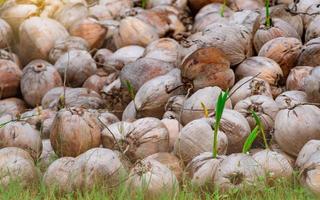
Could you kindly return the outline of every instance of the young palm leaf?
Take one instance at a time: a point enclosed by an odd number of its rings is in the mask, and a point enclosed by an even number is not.
[[[203,102],[201,102],[201,106],[203,110],[205,118],[208,118],[209,114],[209,112],[206,106]]]
[[[244,153],[248,153],[250,150],[253,143],[257,137],[259,133],[259,128],[260,127],[256,126],[251,133],[250,133],[243,146],[243,148],[242,152]]]
[[[266,136],[264,130],[264,126],[262,122],[261,121],[260,117],[253,111],[252,110],[252,115],[254,118],[256,122],[256,124],[259,128],[260,133],[261,132],[265,147],[267,149],[269,148],[266,138]]]
[[[266,20],[265,24],[267,28],[271,27],[271,23],[270,10],[270,0],[265,0],[265,4],[266,14]]]
[[[126,80],[125,82],[127,87],[132,100],[135,98],[135,92],[133,87],[131,83],[129,82],[131,81]]]
[[[141,7],[145,9],[146,8],[147,2],[149,0],[141,0]]]
[[[224,0],[223,4],[220,8],[220,13],[221,17],[224,17],[224,13],[227,1],[228,0]]]

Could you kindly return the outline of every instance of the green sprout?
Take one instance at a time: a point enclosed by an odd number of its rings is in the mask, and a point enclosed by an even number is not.
[[[223,4],[220,8],[220,13],[221,17],[224,17],[224,13],[227,2],[227,0],[224,0]]]
[[[141,7],[145,9],[147,5],[147,1],[149,0],[141,0]]]
[[[214,132],[213,150],[213,158],[216,158],[218,153],[218,131],[219,129],[222,116],[225,106],[227,99],[228,101],[228,97],[229,93],[228,90],[225,92],[221,92],[216,103],[215,114],[215,123],[213,124]]]
[[[135,97],[135,92],[133,87],[129,80],[126,80],[125,82],[129,92],[130,95],[132,99],[132,101]]]
[[[270,10],[270,0],[265,0],[266,15],[266,19],[265,24],[267,28],[270,28],[271,27],[271,23]]]
[[[206,118],[208,118],[209,114],[208,108],[206,106],[203,102],[201,102],[201,106],[204,112],[205,119]]]

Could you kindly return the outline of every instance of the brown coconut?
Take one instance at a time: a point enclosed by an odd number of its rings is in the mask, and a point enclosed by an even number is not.
[[[19,91],[19,87],[22,74],[22,73],[18,65],[11,61],[7,60],[0,59],[0,99],[16,96],[17,95]]]
[[[164,125],[165,125],[168,130],[169,136],[169,151],[172,151],[174,147],[174,145],[179,136],[180,131],[183,127],[179,122],[179,121],[175,119],[165,118],[161,120]]]
[[[55,152],[58,156],[68,156],[73,157],[77,156],[86,151],[92,148],[100,146],[101,141],[101,137],[100,128],[94,118],[92,114],[85,110],[80,108],[71,108],[67,109],[63,109],[58,112],[53,122],[50,134],[50,140],[53,148]]]
[[[38,163],[40,170],[44,172],[44,170],[45,172],[50,165],[50,164],[54,162],[57,157],[57,156],[54,151],[51,145],[51,143],[49,139],[44,139],[46,140],[42,140],[42,145],[43,147],[42,152],[39,158]]]
[[[319,27],[320,23],[320,17],[319,15],[317,16],[311,21],[306,30],[305,38],[305,42],[307,42],[311,40],[312,39],[316,38],[320,36],[320,31]]]
[[[3,60],[1,59],[5,60],[9,60],[12,61],[18,65],[21,70],[22,68],[22,67],[19,57],[18,58],[17,54],[14,53],[9,51],[10,50],[0,49],[0,59]]]
[[[201,9],[203,7],[211,3],[223,3],[223,0],[199,0],[201,1],[197,0],[188,0],[188,3],[192,10],[193,9],[195,11],[197,11]]]
[[[310,73],[313,68],[314,67],[306,66],[296,66],[290,70],[290,72],[286,81],[286,88],[289,90],[296,90],[305,91],[305,86],[304,81],[305,79]]]
[[[83,87],[86,88],[90,89],[98,93],[100,93],[105,85],[112,83],[117,78],[117,74],[115,73],[110,74],[106,73],[103,69],[99,68],[98,67],[97,73],[93,75],[88,78],[83,84]]]
[[[104,64],[106,60],[108,60],[113,53],[112,51],[106,48],[102,48],[98,50],[97,51],[94,55],[93,57],[96,62],[97,66],[99,67],[103,67]]]
[[[320,118],[319,120],[320,109],[315,106],[309,105],[299,105],[292,108],[284,109],[279,111],[275,119],[274,132],[274,137],[275,141],[279,144],[280,148],[287,153],[294,156],[297,156],[299,152],[302,148],[309,140],[314,139],[319,139],[320,137],[319,132],[320,134]]]
[[[122,121],[131,122],[135,121],[137,118],[137,113],[134,103],[133,99],[127,106],[124,110],[122,114]]]
[[[296,65],[303,66],[310,66],[314,67],[320,65],[320,59],[319,55],[320,49],[320,38],[316,38],[307,42],[304,46],[298,60],[298,64]]]
[[[289,108],[294,106],[298,104],[305,103],[309,102],[308,101],[306,92],[293,90],[291,91],[287,91],[279,95],[275,100],[276,103],[278,104],[279,108]]]
[[[27,108],[27,107],[26,103],[22,100],[18,98],[16,98],[12,97],[14,98],[9,98],[1,100],[0,101],[0,116],[2,116],[8,114],[13,115],[11,116],[16,116],[24,112]]]
[[[303,147],[300,151],[296,160],[295,165],[297,168],[302,169],[308,162],[313,154],[318,153],[320,149],[320,140],[309,140]]]
[[[260,56],[269,58],[273,60],[279,64],[283,72],[285,78],[286,77],[287,77],[291,69],[296,66],[297,61],[302,49],[302,45],[301,41],[295,38],[285,37],[279,37],[274,39],[273,39],[264,44],[261,48],[258,55]]]
[[[232,23],[233,23],[245,26],[250,32],[254,33],[259,27],[259,20],[258,20],[260,16],[259,12],[251,10],[243,10],[241,11],[236,12],[230,17],[229,21]]]
[[[98,5],[102,5],[108,8],[107,13],[108,13],[114,18],[120,17],[121,14],[125,11],[133,6],[133,1],[129,0],[99,0],[98,3],[99,1]]]
[[[228,3],[230,4],[230,8],[236,11],[249,10],[259,10],[264,7],[264,3],[263,0],[232,0]]]
[[[308,98],[310,101],[311,102],[320,103],[320,81],[319,83],[320,75],[320,66],[318,67],[313,68],[309,75],[305,78],[304,83],[305,91],[307,94]]]
[[[305,187],[314,194],[318,197],[320,194],[320,188],[319,181],[318,181],[320,177],[320,164],[315,164],[307,168],[305,168],[299,173],[301,174],[300,179],[300,184]]]
[[[213,146],[213,131],[214,118],[202,118],[193,121],[189,123],[181,129],[179,137],[176,142],[174,148],[174,154],[178,156],[184,163],[188,163],[195,157],[201,153],[206,152],[212,152]],[[227,151],[228,143],[228,139],[226,135],[223,131],[219,130],[218,133],[218,151],[219,155],[224,155]]]
[[[5,20],[1,19],[0,20],[0,33],[1,31],[0,38],[0,48],[3,48],[10,47],[11,44],[13,40],[13,31],[11,27]]]

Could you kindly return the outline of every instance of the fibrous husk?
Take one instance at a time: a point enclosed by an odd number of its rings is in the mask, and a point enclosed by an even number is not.
[[[275,151],[272,151],[268,149],[264,150],[256,153],[252,156],[263,168],[264,169],[267,182],[271,184],[279,179],[289,180],[292,178],[293,174],[293,169],[290,163],[285,156]]]
[[[146,157],[155,153],[162,152],[169,152],[169,134],[168,130],[164,124],[161,120],[154,118],[148,117],[146,118],[138,119],[132,123],[126,122],[121,122],[111,125],[109,129],[105,129],[102,134],[103,142],[104,147],[110,148],[122,151],[126,150],[125,153],[130,160],[134,162],[137,160],[142,159]]]
[[[176,7],[177,9],[181,9],[182,10],[186,8],[187,4],[187,0],[148,0],[146,6],[146,8],[151,8],[159,6],[168,5]]]
[[[190,161],[186,167],[186,171],[188,176],[191,180],[191,183],[196,186],[204,188],[209,190],[213,190],[214,184],[214,177],[216,173],[217,169],[219,165],[226,156],[220,156],[216,158],[213,158],[213,154],[210,152],[204,152],[193,158],[191,162]]]
[[[320,17],[319,15],[313,19],[309,25],[306,30],[305,38],[305,42],[311,41],[310,40],[315,38],[320,37],[320,31],[319,27],[320,23]]]
[[[238,81],[231,89],[230,92],[230,98],[234,106],[240,101],[244,99],[253,95],[262,95],[272,97],[272,93],[271,88],[268,82],[260,78],[255,77],[251,76],[247,76]]]
[[[201,48],[192,53],[184,58],[181,67],[180,65],[183,82],[187,83],[191,83],[193,86],[193,90],[195,91],[202,88],[210,86],[217,86],[224,90],[230,87],[234,84],[234,73],[230,67],[230,63],[226,55],[220,50],[212,47],[206,48]]]
[[[320,81],[319,83],[320,75],[320,66],[316,67],[311,70],[309,75],[305,78],[304,83],[305,91],[307,94],[308,98],[310,101],[311,102],[320,103]]]
[[[302,18],[304,23],[304,27],[306,28],[309,27],[310,23],[318,16],[319,16],[320,10],[319,6],[320,2],[317,0],[315,0],[306,10],[304,16],[302,13]]]
[[[0,18],[0,49],[10,47],[10,46],[13,41],[13,31],[10,25],[4,20]]]
[[[258,57],[252,57],[247,59],[243,62],[236,68],[235,73],[237,80],[239,80],[247,76],[255,76],[262,79],[267,81],[270,85],[271,87],[272,95],[275,97],[281,93],[282,91],[283,73],[278,63],[269,58],[256,56]]]
[[[118,157],[116,153],[109,149],[101,148],[93,148],[80,155],[75,159],[74,163],[71,167],[71,172],[69,177],[72,184],[73,190],[90,190],[99,185],[112,188],[116,186],[124,180],[126,173],[125,169],[123,165]]]
[[[25,64],[35,59],[42,59],[47,60],[49,55],[50,50],[54,47],[55,42],[59,39],[63,39],[68,37],[68,33],[66,29],[58,22],[54,20],[47,18],[35,17],[31,17],[22,23],[19,29],[19,36],[20,40],[19,49],[19,55],[23,64]]]
[[[113,52],[110,50],[106,48],[100,48],[102,49],[97,50],[93,57],[96,62],[97,65],[100,69],[100,67],[103,68],[103,66],[106,60],[107,60],[112,56]]]
[[[292,68],[286,81],[286,88],[289,90],[294,90],[305,91],[305,86],[304,82],[305,78],[309,75],[313,68],[314,67],[306,66],[297,66],[293,68]]]
[[[42,60],[34,60],[24,67],[22,76],[20,84],[21,92],[25,101],[31,106],[33,107],[41,105],[41,101],[43,97],[47,92],[53,88],[57,87],[62,86],[62,80],[57,70],[51,64],[46,61]]]
[[[288,154],[281,149],[277,143],[273,140],[272,140],[270,144],[270,148],[271,150],[281,154],[288,160],[293,169],[294,167],[295,169],[295,165],[296,157],[292,157],[294,156]]]
[[[287,77],[291,69],[296,66],[299,56],[302,50],[302,45],[301,41],[295,38],[285,37],[279,37],[274,39],[273,39],[264,44],[261,48],[258,55],[260,56],[269,58],[273,60],[278,63],[282,70],[285,78],[286,77]]]
[[[296,157],[302,148],[309,140],[314,139],[320,139],[320,118],[318,117],[320,113],[320,109],[315,106],[309,105],[297,105],[296,107],[280,110],[275,118],[274,135],[275,141],[279,144],[280,148],[287,153]]]
[[[57,87],[48,91],[42,99],[42,100],[41,104],[44,109],[48,108],[56,110],[57,109],[61,107],[80,107],[85,108],[98,109],[103,107],[105,102],[104,102],[99,94],[92,90],[85,88],[70,88],[66,87],[64,91],[64,87]],[[63,100],[66,102],[61,102],[61,96],[63,96]],[[61,103],[63,104],[65,105],[61,105]]]
[[[260,178],[264,176],[264,171],[261,165],[254,160],[250,155],[239,153],[235,154],[231,154],[222,161],[217,169],[216,174],[214,178],[214,183],[216,187],[224,191],[227,191],[231,189],[244,189],[251,186],[256,186],[262,184]]]
[[[212,152],[213,144],[213,131],[214,131],[212,126],[216,121],[212,118],[202,118],[193,121],[189,123],[181,129],[179,137],[176,142],[174,148],[174,152],[184,163],[188,163],[195,157],[201,153],[206,152]],[[219,130],[218,133],[218,151],[219,155],[224,155],[227,151],[228,143],[228,139],[226,135],[223,131]]]
[[[22,187],[27,187],[38,182],[38,172],[33,160],[29,158],[28,153],[21,149],[5,148],[0,150],[0,183],[1,187],[5,188],[9,186],[13,182]]]
[[[181,122],[184,126],[185,125],[194,120],[197,119],[204,117],[204,111],[202,105],[203,103],[210,113],[215,111],[216,103],[220,94],[223,91],[218,87],[206,87],[196,91],[194,94],[184,101],[182,108],[181,117]],[[232,108],[231,99],[227,100],[225,108]]]
[[[308,162],[312,156],[314,154],[319,152],[320,150],[320,140],[309,140],[303,147],[300,151],[297,157],[295,164],[296,167],[300,169],[304,169],[303,168]]]
[[[30,153],[30,154],[34,160],[38,159],[42,151],[42,144],[39,132],[32,127],[32,126],[25,122],[19,121],[12,121],[8,123],[5,126],[0,129],[0,148],[9,147],[18,147],[23,149]]]
[[[72,192],[73,190],[72,185],[72,181],[70,175],[72,171],[72,166],[73,166],[75,162],[75,158],[71,157],[64,157],[54,161],[48,168],[45,173],[43,178],[45,186],[48,188],[61,193],[65,193]]]
[[[24,112],[27,108],[27,107],[26,103],[22,100],[18,98],[12,97],[14,98],[9,98],[1,100],[0,101],[0,117],[4,115],[8,114],[12,116],[16,116]]]
[[[272,26],[268,28],[264,23],[261,24],[259,29],[256,32],[254,36],[253,43],[256,51],[259,52],[262,46],[269,41],[275,38],[280,37],[292,37],[296,38],[300,40],[300,36],[297,32],[290,24],[283,20],[278,18],[273,18],[272,21]]]
[[[53,148],[55,152],[58,156],[68,156],[73,157],[77,156],[86,151],[92,148],[100,146],[101,141],[101,137],[100,126],[94,118],[95,116],[91,113],[84,109],[78,108],[72,107],[74,108],[63,109],[58,112],[53,122],[50,134],[50,140]]]
[[[306,103],[308,102],[307,95],[305,92],[301,91],[291,90],[293,91],[287,91],[279,95],[275,100],[275,101],[278,105],[280,109],[283,108],[289,108],[294,106],[297,104]]]
[[[259,25],[258,20],[260,16],[259,12],[251,10],[244,10],[236,12],[229,18],[230,23],[233,23],[245,26],[251,33],[254,33],[259,27]]]
[[[22,68],[22,67],[19,57],[18,58],[17,54],[14,53],[9,51],[10,50],[0,49],[0,59],[3,60],[8,60],[13,62],[17,65],[18,65],[21,70]]]
[[[320,50],[320,37],[318,37],[307,42],[304,46],[298,60],[298,65],[301,66],[310,66],[314,67],[320,65],[320,58],[319,54]]]
[[[318,197],[319,197],[320,193],[320,187],[319,183],[320,173],[320,164],[318,163],[304,169],[299,173],[301,174],[300,179],[300,184],[305,187]]]
[[[116,18],[120,17],[120,15],[124,13],[124,11],[133,7],[133,1],[131,0],[99,0],[99,1],[98,5],[102,5],[106,7],[108,10],[105,12],[108,13],[112,16],[112,18],[116,19]]]
[[[236,11],[249,10],[259,10],[264,7],[264,3],[263,0],[231,0],[229,3],[230,8]]]
[[[0,59],[0,99],[1,99],[9,97],[13,97],[17,95],[19,91],[20,81],[21,80],[22,72],[17,64],[9,60],[6,60]]]
[[[126,183],[131,191],[141,191],[145,199],[158,199],[159,197],[164,196],[169,199],[173,198],[179,190],[178,181],[174,173],[164,165],[157,161],[153,159],[149,159],[147,160],[143,160],[137,163],[135,167],[130,171],[129,178]]]
[[[87,14],[91,17],[98,19],[99,21],[106,20],[112,20],[113,18],[112,13],[108,12],[110,11],[110,7],[103,5],[102,5],[96,4],[98,5],[94,5],[88,8],[90,9],[88,10],[89,14]]]
[[[100,93],[105,85],[111,84],[117,77],[116,73],[109,74],[104,71],[104,70],[100,68],[95,74],[91,76],[83,83],[82,87],[87,88],[94,91],[98,93]]]
[[[120,73],[120,78],[122,86],[126,88],[128,83],[129,82],[132,86],[134,90],[134,91],[138,91],[144,83],[156,77],[161,76],[166,74],[173,69],[175,69],[173,65],[163,61],[151,58],[141,58],[136,61],[132,63],[125,65],[122,69]]]
[[[179,69],[174,69],[164,75],[156,77],[148,81],[142,85],[136,94],[134,100],[134,104],[138,115],[141,116],[162,117],[165,111],[165,106],[169,98],[175,95],[182,94],[183,91],[181,87],[182,86],[181,77],[181,73]]]
[[[89,109],[88,112],[91,112],[89,113],[93,114],[93,118],[95,119],[97,123],[100,127],[101,132],[102,131],[108,126],[112,124],[120,121],[117,116],[113,114],[108,111],[103,109],[104,110]]]
[[[184,95],[177,95],[169,98],[165,106],[165,110],[167,111],[167,115],[164,114],[163,118],[170,118],[170,116],[171,116],[179,121],[181,121],[180,116],[181,118],[181,113],[182,107],[187,97]]]
[[[135,121],[137,118],[137,113],[133,99],[127,106],[124,110],[122,114],[122,121],[131,122]]]
[[[65,38],[59,39],[57,40],[52,48],[49,53],[49,61],[54,64],[62,55],[68,52],[73,49],[78,50],[88,51],[89,50],[89,46],[87,42],[87,41],[80,37],[70,36]]]
[[[172,151],[174,147],[176,141],[179,136],[180,131],[183,127],[178,120],[175,119],[165,118],[161,120],[164,125],[165,125],[168,130],[169,136],[169,151]]]
[[[145,158],[144,160],[155,160],[166,166],[168,168],[173,172],[178,180],[179,181],[183,180],[182,179],[183,171],[183,164],[174,154],[166,152],[162,152],[154,154],[153,154]]]
[[[46,140],[42,140],[42,145],[43,147],[42,152],[40,156],[38,161],[38,165],[41,171],[45,172],[50,165],[54,162],[57,157],[57,156],[54,151],[51,145],[51,143],[49,139],[44,139]]]
[[[274,125],[274,120],[276,116],[279,111],[279,107],[277,103],[270,97],[262,95],[255,95],[247,98],[238,102],[235,106],[234,109],[242,114],[248,121],[251,128],[253,130],[256,125],[256,124],[255,120],[252,115],[252,111],[253,111],[260,117],[263,124],[264,128],[266,134],[270,134],[270,131],[273,129]]]

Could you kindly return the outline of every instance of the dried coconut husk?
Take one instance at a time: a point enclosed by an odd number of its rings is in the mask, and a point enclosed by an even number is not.
[[[117,74],[115,73],[110,74],[106,73],[103,69],[99,68],[101,69],[98,68],[96,74],[95,74],[91,76],[83,83],[82,87],[87,88],[94,91],[98,93],[100,93],[105,85],[111,84],[117,78]]]
[[[270,58],[271,59],[278,63],[282,70],[285,78],[286,77],[287,77],[293,67],[295,67],[302,49],[302,45],[301,41],[295,38],[285,37],[279,37],[269,41],[262,46],[259,52],[258,56]]]
[[[148,8],[149,9],[154,7],[166,5],[173,6],[176,8],[181,10],[186,9],[187,4],[187,0],[148,0],[146,4],[146,8]],[[134,3],[138,3],[140,2],[139,0],[135,0],[136,2]]]
[[[191,162],[190,161],[186,167],[186,172],[188,176],[191,180],[191,183],[195,186],[210,190],[211,192],[214,188],[214,177],[216,173],[217,169],[219,165],[226,156],[218,156],[217,158],[213,158],[213,156],[211,152],[204,152],[193,158]]]
[[[5,147],[0,150],[0,157],[3,158],[13,156],[20,157],[24,159],[29,160],[32,162],[34,162],[34,160],[31,156],[28,151],[21,149],[23,148],[13,147]]]
[[[197,119],[204,117],[204,111],[202,105],[203,103],[210,113],[215,111],[216,103],[220,94],[223,91],[218,87],[206,87],[201,89],[198,90],[187,99],[184,102],[182,107],[181,118],[181,122],[184,126],[185,125],[194,120]],[[225,108],[232,108],[232,105],[230,100],[231,99],[227,100]]]
[[[110,13],[110,8],[108,6],[102,5],[96,4],[98,5],[94,5],[88,8],[88,16],[91,17],[98,19],[99,21],[104,20],[112,20],[113,18],[111,11]]]
[[[214,3],[221,3],[222,5],[223,1],[224,0],[188,0],[188,4],[193,11],[197,11],[199,10],[203,7],[209,4]]]
[[[189,55],[185,57],[180,68],[181,68],[182,81],[185,83],[192,83],[194,91],[198,90],[202,88],[214,85],[219,87],[224,90],[225,90],[233,85],[235,77],[233,72],[230,68],[230,63],[226,55],[220,50],[212,47],[202,48],[197,50]]]
[[[183,170],[184,165],[183,164],[174,154],[166,152],[161,152],[159,153],[153,154],[145,158],[144,160],[155,160],[166,166],[168,168],[173,172],[178,180],[179,181],[181,181],[182,180]]]
[[[319,9],[320,2],[318,0],[314,0],[316,1],[313,1],[311,5],[307,8],[305,12],[307,14],[302,14],[302,18],[304,23],[304,27],[306,28],[309,27],[310,23],[318,16],[320,12],[320,7]]]
[[[160,120],[155,118],[148,117],[146,118],[139,119],[131,123],[125,122],[121,122],[111,125],[110,129],[105,129],[102,134],[103,142],[104,147],[111,148],[118,150],[125,153],[129,159],[133,162],[146,157],[155,153],[162,152],[169,152],[169,134],[168,130],[164,124]]]
[[[169,136],[169,151],[172,151],[174,148],[175,143],[179,136],[180,131],[183,127],[178,120],[175,119],[165,118],[161,120],[164,125],[165,125],[168,130]]]
[[[11,61],[7,60],[0,59],[0,99],[6,98],[9,97],[13,97],[17,95],[19,91],[20,82],[22,74],[22,73],[18,65]]]
[[[236,12],[229,18],[230,23],[233,23],[245,26],[251,33],[257,32],[256,31],[259,27],[259,20],[258,20],[260,16],[259,12],[250,10],[244,10]]]
[[[40,136],[39,132],[32,127],[32,126],[25,122],[19,121],[6,121],[7,123],[5,126],[0,129],[0,148],[9,147],[18,147],[23,149],[30,153],[30,154],[34,160],[38,159],[42,151],[42,145]]]
[[[305,92],[301,91],[291,90],[293,91],[287,91],[279,95],[275,100],[276,103],[278,104],[279,108],[289,108],[295,105],[300,103],[304,103],[308,102],[307,95]]]
[[[123,12],[132,7],[133,7],[133,1],[131,0],[99,0],[99,1],[98,5],[102,5],[106,7],[108,10],[105,12],[108,13],[115,19],[119,17]]]
[[[319,103],[320,103],[320,81],[319,83],[320,75],[320,66],[313,68],[309,73],[309,75],[305,78],[304,83],[305,91],[307,94],[308,98],[310,102]]]
[[[18,65],[21,70],[22,68],[22,66],[19,58],[15,53],[8,51],[10,50],[0,49],[0,59],[3,60],[8,60],[13,62],[17,65]]]
[[[320,65],[320,58],[319,54],[320,50],[320,38],[316,38],[307,42],[304,46],[298,60],[298,65],[301,66],[309,66],[314,67]]]
[[[93,117],[99,126],[101,131],[102,131],[108,126],[112,124],[120,121],[117,116],[113,114],[108,111],[103,109],[99,110],[93,109],[89,109],[88,112],[90,112],[93,116]]]
[[[294,157],[288,154],[281,149],[277,143],[273,140],[272,140],[270,144],[270,150],[274,151],[283,155],[289,162],[291,166],[291,167],[295,169],[295,165],[296,157]]]
[[[48,168],[45,173],[43,178],[44,184],[45,184],[47,188],[54,190],[52,191],[57,191],[61,193],[68,193],[73,191],[71,178],[70,176],[72,168],[75,162],[75,158],[69,157],[64,157],[54,161]]]
[[[137,113],[134,103],[133,99],[127,106],[124,110],[122,114],[122,121],[131,122],[135,121],[137,118]]]
[[[216,174],[214,178],[214,183],[217,188],[223,191],[227,191],[233,189],[241,189],[243,190],[251,186],[255,187],[263,183],[259,178],[264,177],[264,171],[261,165],[254,159],[249,155],[241,153],[236,154],[232,154],[223,159],[219,165],[217,169]]]
[[[305,91],[305,86],[304,81],[305,79],[310,73],[313,68],[314,67],[306,66],[296,66],[290,70],[290,72],[286,81],[286,88],[289,90],[294,90]]]
[[[42,152],[40,156],[38,161],[38,165],[41,171],[44,172],[46,171],[51,164],[52,163],[54,162],[57,157],[57,156],[54,151],[51,145],[51,143],[49,139],[45,139],[47,140],[42,140],[42,145],[43,147]]]
[[[268,82],[262,79],[255,77],[251,76],[247,76],[238,81],[231,89],[230,92],[230,98],[234,106],[240,101],[244,99],[253,95],[263,95],[267,96],[272,97],[272,93],[271,88]]]
[[[299,152],[302,148],[309,140],[314,139],[320,139],[320,118],[318,117],[320,113],[320,109],[315,106],[311,105],[298,105],[287,109],[280,110],[277,115],[275,119],[274,134],[274,139],[279,145],[282,150],[291,155],[297,156]]]
[[[137,163],[136,165],[130,172],[128,180],[126,182],[131,192],[138,191],[142,192],[145,199],[149,199],[151,200],[155,199],[159,199],[159,197],[164,197],[170,199],[174,198],[179,191],[178,181],[174,173],[164,165],[157,161],[153,159],[143,160]]]
[[[187,97],[184,95],[177,95],[169,98],[166,105],[165,106],[165,110],[170,112],[167,114],[170,114],[169,115],[174,114],[174,116],[178,116],[174,118],[177,119],[180,121],[181,121],[180,118],[182,107]],[[171,111],[171,114],[170,113]]]
[[[320,164],[318,163],[319,164],[315,164],[307,168],[304,168],[300,173],[300,184],[305,187],[318,197],[319,197],[320,193],[319,177],[320,175]]]
[[[24,112],[27,108],[27,107],[26,103],[22,100],[18,98],[12,97],[14,98],[9,98],[1,100],[0,101],[0,117],[8,114],[12,116],[16,116]]]
[[[173,69],[174,69],[174,65],[168,63],[163,61],[151,58],[141,58],[136,61],[132,63],[125,65],[122,69],[120,73],[120,78],[122,86],[122,87],[127,88],[128,80],[134,90],[134,91],[138,91],[144,83],[156,77],[161,76],[166,74]]]
[[[51,64],[46,61],[42,60],[34,60],[24,67],[22,77],[20,83],[21,92],[25,101],[31,106],[33,107],[41,105],[41,101],[43,97],[47,92],[53,88],[57,87],[62,86],[62,80],[57,70]]]
[[[305,38],[305,42],[307,42],[320,36],[320,31],[319,27],[320,23],[320,17],[319,15],[317,16],[311,21],[306,30]]]
[[[161,118],[165,111],[165,106],[169,98],[173,96],[178,95],[183,93],[183,88],[181,88],[182,84],[181,79],[181,73],[179,69],[174,69],[164,75],[156,77],[148,81],[142,85],[136,94],[134,100],[134,104],[137,111],[137,116],[148,116]]]
[[[93,57],[96,62],[97,66],[99,67],[103,67],[103,63],[104,64],[106,60],[108,60],[113,53],[112,51],[106,48],[102,48],[96,51],[98,52],[95,53]]]
[[[49,61],[54,64],[62,55],[68,52],[73,49],[77,50],[81,50],[88,51],[89,49],[89,47],[87,41],[80,37],[70,36],[69,37],[60,39],[57,40],[52,48],[49,53]]]
[[[248,120],[251,130],[253,130],[256,125],[255,119],[254,119],[252,115],[252,111],[256,112],[257,115],[261,118],[262,124],[263,124],[265,133],[269,135],[274,126],[274,120],[276,116],[279,111],[279,107],[277,103],[270,97],[269,97],[262,95],[255,95],[247,98],[238,102],[235,106],[234,109],[239,112]]]
[[[300,36],[297,32],[290,24],[283,20],[278,18],[272,18],[272,26],[268,28],[264,23],[261,23],[259,28],[256,32],[253,39],[253,42],[256,52],[259,52],[262,46],[269,41],[275,38],[280,37],[292,37],[296,38],[300,40]]]
[[[264,3],[263,0],[231,0],[229,3],[229,7],[233,10],[237,11],[248,10],[259,10],[264,7]]]
[[[308,162],[313,154],[318,153],[320,150],[320,140],[309,140],[303,147],[300,151],[296,160],[295,165],[297,168],[302,169]]]
[[[1,50],[3,48],[11,47],[10,46],[13,41],[13,31],[9,24],[4,20],[2,19],[0,19],[0,46]]]
[[[178,156],[184,163],[188,163],[195,157],[201,153],[206,152],[211,152],[213,147],[213,131],[212,123],[213,125],[215,120],[212,118],[202,118],[193,121],[189,123],[181,129],[179,137],[176,142],[174,148],[174,154]],[[226,135],[223,131],[218,131],[218,151],[219,155],[224,155],[227,151],[228,143],[228,139]]]
[[[274,61],[271,59],[265,57],[261,57],[257,56],[258,57],[252,57],[247,59],[238,66],[235,71],[235,74],[238,80],[248,76],[255,76],[262,79],[267,81],[270,85],[271,87],[272,95],[275,97],[281,93],[282,91],[281,87],[283,83],[283,74],[282,70],[279,65]]]
[[[275,151],[274,151],[267,149],[256,153],[252,156],[263,168],[265,172],[266,181],[270,184],[272,184],[276,181],[280,179],[284,180],[288,180],[290,181],[293,176],[293,169],[290,163],[285,156]]]
[[[99,125],[95,119],[93,114],[84,109],[78,108],[72,107],[74,108],[63,109],[58,112],[53,122],[51,129],[50,136],[50,140],[53,148],[55,152],[58,156],[69,156],[73,157],[77,156],[86,151],[92,148],[100,146],[101,140],[101,134]]]

